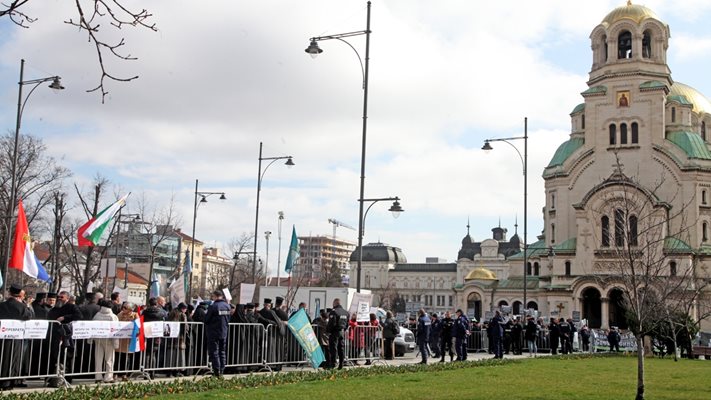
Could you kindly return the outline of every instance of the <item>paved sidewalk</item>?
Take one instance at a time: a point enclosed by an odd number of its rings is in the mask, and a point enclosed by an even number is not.
[[[418,364],[421,359],[418,355],[417,359],[414,353],[406,353],[404,357],[398,357],[394,360],[374,360],[371,365],[386,365],[395,366],[413,364]],[[2,393],[18,393],[18,394],[31,392],[56,390],[56,388],[49,388],[44,385],[44,381],[40,380],[31,380],[26,382],[28,388],[17,388]],[[90,373],[91,379],[80,379],[74,378],[71,387],[82,385],[118,385],[122,383],[121,381],[109,384],[102,383],[98,384],[94,382],[93,375]],[[180,379],[203,379],[207,375],[192,375],[178,378],[174,377],[165,377],[161,374],[157,374],[152,382],[162,382]],[[469,353],[467,361],[490,359],[494,356],[486,353]],[[284,367],[280,372],[301,371],[305,371],[312,370],[311,366],[305,365],[297,367]],[[526,352],[522,355],[505,355],[504,359],[525,359],[529,357]],[[369,368],[361,360],[357,366],[347,365],[343,368]],[[147,383],[151,381],[139,377],[129,380],[134,383]],[[224,375],[226,380],[234,377],[246,376],[247,374]],[[438,364],[440,359],[428,358],[428,364]],[[445,358],[445,362],[450,363],[448,354]],[[538,356],[548,356],[551,354],[543,353]],[[259,373],[270,373],[268,372],[256,372]]]

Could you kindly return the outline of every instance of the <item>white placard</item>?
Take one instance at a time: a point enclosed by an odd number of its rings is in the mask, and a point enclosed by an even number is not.
[[[144,322],[144,334],[146,338],[168,337],[173,338],[177,338],[179,333],[180,327],[180,322],[173,322],[153,321],[151,322]]]
[[[75,339],[103,338],[107,338],[111,336],[112,321],[74,321],[72,324],[72,338]]]
[[[25,321],[17,320],[0,320],[0,339],[24,339]]]
[[[232,301],[232,297],[229,288],[223,288],[222,291],[223,291],[225,300],[229,303]]]
[[[254,295],[256,284],[241,283],[240,288],[240,299],[239,304],[246,304],[252,302]]]
[[[24,339],[45,339],[49,325],[49,321],[45,320],[30,320],[25,322]]]
[[[365,322],[369,321],[370,308],[370,304],[362,301],[358,303],[358,304],[356,320],[358,322]]]
[[[357,314],[359,305],[361,302],[366,302],[369,306],[372,302],[372,294],[354,293],[348,310],[349,314]]]
[[[117,322],[112,322],[111,333],[112,334],[108,337],[122,339],[131,338],[133,333],[134,327],[134,321],[119,321]]]

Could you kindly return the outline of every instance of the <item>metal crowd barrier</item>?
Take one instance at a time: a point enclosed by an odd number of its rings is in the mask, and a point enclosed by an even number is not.
[[[177,337],[165,337],[147,338],[145,350],[143,354],[143,371],[148,373],[151,377],[158,373],[173,376],[180,376],[199,373],[205,371],[209,371],[209,367],[204,328],[204,324],[197,322],[181,322]]]
[[[372,363],[377,361],[381,361],[384,357],[384,345],[382,335],[382,331],[381,326],[359,325],[355,327],[349,327],[344,333],[345,352],[345,363],[352,365],[356,365],[361,361],[368,363]]]
[[[488,352],[489,346],[489,342],[488,337],[485,331],[479,331],[471,331],[471,335],[467,339],[467,352]]]
[[[242,372],[242,370],[262,369],[265,364],[266,332],[263,325],[258,323],[248,324],[229,323],[228,332],[226,368]]]
[[[57,377],[58,371],[58,356],[61,343],[60,338],[60,324],[55,321],[47,321],[48,325],[45,339],[14,339],[4,338],[0,339],[0,381],[35,379],[45,379]]]
[[[284,366],[301,366],[309,363],[309,359],[296,339],[286,325],[268,325],[265,331],[264,360],[264,364],[267,369],[274,370],[279,370]]]

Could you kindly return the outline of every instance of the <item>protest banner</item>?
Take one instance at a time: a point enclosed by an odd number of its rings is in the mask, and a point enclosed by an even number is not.
[[[306,313],[304,309],[299,309],[288,321],[287,325],[305,352],[310,361],[313,368],[318,368],[325,360],[323,352],[319,344],[314,331],[309,321]]]
[[[244,304],[251,303],[253,300],[256,284],[241,283],[240,288],[240,299],[239,304]]]

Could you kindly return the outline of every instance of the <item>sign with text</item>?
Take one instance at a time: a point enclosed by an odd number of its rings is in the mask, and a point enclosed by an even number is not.
[[[369,321],[370,307],[369,303],[361,301],[358,304],[356,319],[357,322],[365,322]]]
[[[25,321],[17,320],[0,320],[0,339],[24,339]]]
[[[581,315],[580,311],[572,311],[572,318],[574,323],[577,323],[581,321]]]
[[[124,339],[131,338],[133,333],[134,325],[133,321],[74,321],[72,324],[72,339],[79,339],[102,338],[111,338]]]
[[[358,313],[360,303],[364,302],[368,304],[368,308],[372,302],[372,294],[358,293],[354,293],[348,310],[349,314],[353,315]]]
[[[25,321],[24,339],[45,339],[46,337],[49,325],[49,321],[45,320],[32,320],[28,321]]]
[[[168,337],[173,338],[177,338],[179,333],[180,327],[180,322],[173,322],[153,321],[151,322],[144,322],[144,334],[146,338]]]

